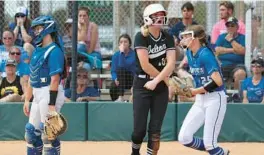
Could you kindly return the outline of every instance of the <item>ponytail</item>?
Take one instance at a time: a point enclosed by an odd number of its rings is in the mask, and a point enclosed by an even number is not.
[[[61,74],[61,78],[63,79],[67,78],[67,58],[66,60],[64,45],[62,40],[58,34],[57,32],[53,32],[51,35],[54,40],[54,41],[59,47],[62,51],[64,55],[64,63],[63,72]]]
[[[147,37],[149,35],[149,31],[148,26],[144,26],[146,25],[142,26],[141,27],[141,34],[145,37]]]

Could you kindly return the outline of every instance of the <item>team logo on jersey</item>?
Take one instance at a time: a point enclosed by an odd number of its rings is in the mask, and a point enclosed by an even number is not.
[[[156,45],[152,48],[150,44],[148,47],[148,51],[150,60],[151,59],[156,58],[166,53],[166,44],[164,44],[160,46],[159,46],[155,44]]]
[[[1,91],[1,96],[6,96],[10,94],[18,94],[19,92],[18,88],[15,86],[10,86],[3,88]]]
[[[262,89],[260,88],[255,88],[247,87],[248,91],[252,91],[256,93],[255,94],[258,96],[262,96]]]
[[[205,73],[204,68],[190,68],[190,70],[191,74],[196,75],[203,75]]]

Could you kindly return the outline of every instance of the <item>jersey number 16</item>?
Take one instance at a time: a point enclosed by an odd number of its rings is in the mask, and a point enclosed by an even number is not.
[[[162,58],[158,65],[159,66],[165,66],[166,64],[166,58]]]

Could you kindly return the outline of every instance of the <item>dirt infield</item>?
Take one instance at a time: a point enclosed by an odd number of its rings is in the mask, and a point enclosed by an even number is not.
[[[62,142],[62,151],[61,155],[117,155],[130,155],[130,143],[128,142],[78,142],[70,142]],[[230,149],[232,155],[264,155],[264,144],[260,143],[222,143],[219,145]],[[206,155],[207,153],[202,152],[198,151],[194,151],[185,147],[184,147],[177,142],[162,142],[160,150],[158,155]],[[21,141],[0,141],[0,155],[26,155],[25,142]],[[142,147],[142,152],[141,150],[142,155],[146,154],[145,149],[146,151],[146,143],[144,143]]]

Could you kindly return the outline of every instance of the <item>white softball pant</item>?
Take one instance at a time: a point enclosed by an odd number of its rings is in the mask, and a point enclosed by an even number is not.
[[[208,93],[204,94],[200,94],[196,95],[195,102],[189,111],[186,117],[185,118],[178,137],[179,142],[183,144],[188,144],[192,142],[193,138],[193,136],[204,123],[203,139],[206,150],[210,150],[217,147],[217,139],[221,129],[222,124],[225,114],[226,111],[227,97],[224,91],[219,91],[217,92]]]
[[[50,87],[48,86],[40,88],[33,88],[33,92],[34,98],[31,107],[29,119],[29,123],[30,123],[36,128],[34,129],[39,129],[40,127],[40,123],[42,122],[43,124],[45,120],[48,112],[48,106],[50,98]],[[59,84],[58,93],[58,94],[55,107],[56,107],[56,111],[59,112],[64,103],[64,91],[62,86],[60,85]]]

